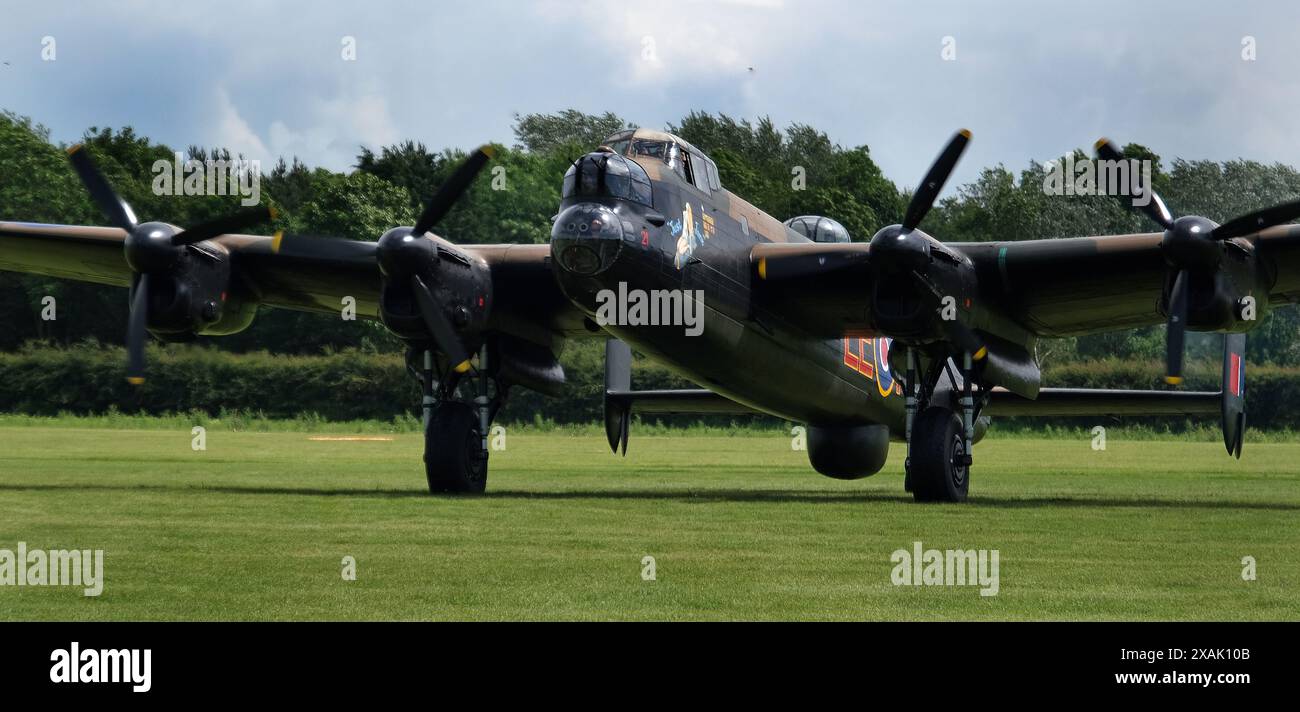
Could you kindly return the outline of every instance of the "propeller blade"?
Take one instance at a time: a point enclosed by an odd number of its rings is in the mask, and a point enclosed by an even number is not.
[[[418,275],[412,275],[412,287],[422,316],[438,348],[447,356],[455,371],[462,373],[468,370],[470,366],[469,357],[454,330],[453,326],[439,307],[430,291]]]
[[[1183,363],[1189,275],[1186,269],[1177,272],[1171,293],[1169,309],[1167,343],[1167,364],[1165,382],[1171,385],[1178,385],[1182,383],[1182,367]]]
[[[129,232],[135,228],[138,222],[136,217],[129,205],[117,194],[97,167],[82,144],[78,144],[68,149],[69,158],[75,170],[96,204],[113,225]]]
[[[202,223],[173,235],[171,241],[174,246],[188,245],[217,237],[221,235],[235,233],[240,230],[275,220],[278,214],[271,206],[257,206],[239,210],[231,214]]]
[[[904,231],[910,231],[916,228],[930,210],[971,138],[971,132],[964,128],[957,132],[934,162],[913,196],[905,214],[902,224]]]
[[[147,307],[149,276],[146,272],[138,275],[132,292],[126,339],[126,344],[128,353],[127,382],[133,385],[139,385],[144,383],[145,345],[147,337]]]
[[[1214,229],[1211,235],[1216,239],[1225,240],[1250,234],[1300,218],[1300,201],[1295,201],[1252,212],[1234,219]]]
[[[491,157],[493,157],[495,150],[491,145],[484,145],[477,149],[466,158],[434,195],[414,227],[414,234],[420,236],[432,229],[446,214],[466,190]]]
[[[1147,216],[1167,230],[1173,226],[1174,221],[1172,215],[1162,199],[1151,189],[1151,200],[1144,206],[1136,206]],[[1109,139],[1103,137],[1095,143],[1094,148],[1100,158],[1110,161],[1120,161],[1127,160]],[[1131,196],[1124,193],[1115,193],[1122,200],[1130,200]]]

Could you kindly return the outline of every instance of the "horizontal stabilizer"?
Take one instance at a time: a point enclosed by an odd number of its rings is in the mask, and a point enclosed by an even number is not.
[[[719,414],[752,415],[761,412],[705,389],[683,389],[679,390],[614,391],[606,391],[606,400],[630,409],[634,403],[637,410],[644,413],[663,414]]]
[[[1041,389],[1036,399],[1025,398],[1000,387],[991,390],[989,402],[982,413],[992,416],[1028,416],[1033,417],[1074,416],[1190,416],[1219,415],[1226,449],[1230,455],[1240,459],[1245,430],[1245,334],[1225,334],[1222,373],[1222,390],[1217,392],[1200,392],[1055,388]]]
[[[655,390],[635,391],[631,389],[631,351],[629,345],[619,340],[611,339],[606,342],[604,416],[607,439],[612,451],[626,453],[632,409],[634,405],[640,412],[658,414],[756,414],[758,411],[705,389]]]
[[[983,412],[992,416],[1025,416],[1038,417],[1061,416],[1191,416],[1219,414],[1222,406],[1222,395],[1217,392],[1201,392],[1057,388],[1041,388],[1036,399],[1027,399],[1001,388],[991,390],[989,402]]]

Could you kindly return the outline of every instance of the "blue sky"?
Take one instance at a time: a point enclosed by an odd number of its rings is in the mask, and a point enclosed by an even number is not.
[[[573,0],[444,2],[159,2],[143,0],[95,4],[55,0],[20,4],[9,0],[0,34],[0,106],[50,126],[56,140],[75,140],[88,126],[130,126],[172,146],[226,146],[267,163],[284,154],[338,170],[351,165],[361,144],[374,147],[412,138],[433,147],[470,147],[489,140],[511,143],[513,114],[574,109],[615,112],[643,126],[661,127],[693,109],[814,124],[841,145],[868,145],[890,179],[912,187],[953,129],[968,126],[976,137],[956,177],[970,181],[981,166],[1001,163],[1015,169],[1089,144],[1100,135],[1149,145],[1165,158],[1247,158],[1300,165],[1300,72],[1300,3],[1283,0],[1244,3],[1102,2],[1083,3],[939,1],[662,0],[655,2],[578,2]],[[342,59],[343,37],[355,37],[356,61]],[[53,36],[56,60],[42,61],[42,41]],[[1242,60],[1243,38],[1252,37],[1256,60]],[[943,59],[945,37],[955,42],[955,60]]]

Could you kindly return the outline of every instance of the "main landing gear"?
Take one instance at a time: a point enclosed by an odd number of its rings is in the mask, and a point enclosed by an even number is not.
[[[408,365],[421,381],[425,449],[423,459],[430,493],[480,494],[485,491],[488,472],[488,435],[491,424],[504,400],[506,391],[488,369],[488,350],[486,345],[480,350],[477,368],[461,373],[440,365],[433,352],[426,348],[414,348],[408,351]]]
[[[977,399],[974,386],[972,354],[964,353],[959,377],[952,369],[952,360],[946,357],[932,359],[922,378],[915,350],[908,348],[906,355],[906,405],[905,428],[907,443],[905,487],[918,502],[960,502],[966,500],[969,488],[976,419],[987,398],[983,390]],[[955,396],[957,409],[950,407]],[[946,374],[948,382],[945,386],[941,381]]]

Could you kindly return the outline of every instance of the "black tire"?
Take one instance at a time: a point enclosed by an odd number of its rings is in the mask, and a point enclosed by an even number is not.
[[[424,461],[430,493],[482,494],[485,490],[488,472],[488,454],[483,450],[477,414],[469,405],[458,402],[444,402],[435,409],[425,433],[425,446]]]
[[[967,453],[961,419],[948,408],[931,407],[924,410],[913,423],[910,478],[914,500],[918,502],[961,502],[966,500],[969,487],[969,466],[956,461]]]

